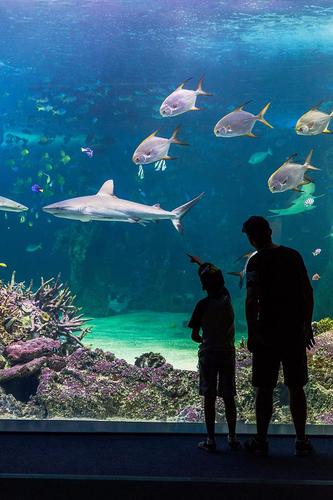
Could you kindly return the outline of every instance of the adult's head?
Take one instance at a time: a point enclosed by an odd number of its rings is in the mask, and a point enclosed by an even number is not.
[[[272,230],[268,222],[264,217],[258,216],[251,216],[248,220],[244,222],[242,230],[247,236],[251,244],[258,250],[262,248],[266,247],[272,244]]]
[[[198,272],[202,286],[203,290],[207,291],[208,294],[211,295],[217,294],[224,286],[225,283],[222,271],[212,264],[210,263],[204,263],[199,266]]]

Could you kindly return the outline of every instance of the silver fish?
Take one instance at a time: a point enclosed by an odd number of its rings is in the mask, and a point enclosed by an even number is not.
[[[191,79],[186,80],[178,86],[176,90],[169,95],[163,102],[160,107],[160,113],[162,117],[169,117],[179,115],[184,113],[188,111],[196,111],[202,109],[196,106],[196,100],[198,95],[209,96],[213,95],[207,92],[202,89],[203,77],[201,77],[198,83],[197,89],[195,90],[184,89],[184,85]]]
[[[228,138],[242,136],[256,137],[252,130],[256,122],[259,121],[271,129],[274,127],[265,120],[264,116],[270,105],[268,102],[258,115],[253,114],[243,110],[244,106],[248,103],[244,103],[233,111],[220,119],[214,127],[214,134],[218,137]]]
[[[303,135],[308,136],[317,135],[323,133],[327,134],[332,133],[328,128],[331,119],[333,115],[333,112],[329,114],[325,113],[321,111],[315,106],[299,118],[296,124],[295,128],[297,135]]]
[[[137,165],[143,165],[157,162],[161,160],[171,160],[176,158],[169,156],[169,149],[171,144],[188,145],[188,144],[178,139],[177,136],[181,127],[177,127],[170,138],[157,137],[158,130],[157,130],[145,139],[136,149],[134,153],[132,158],[133,162]]]
[[[303,192],[298,188],[313,181],[306,174],[307,170],[320,170],[310,164],[313,152],[313,150],[311,150],[303,164],[294,163],[293,160],[297,154],[295,154],[288,158],[268,179],[268,187],[272,193],[284,192],[288,190]]]

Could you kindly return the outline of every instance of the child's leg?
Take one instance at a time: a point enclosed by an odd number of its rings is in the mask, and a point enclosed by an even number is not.
[[[216,397],[214,396],[205,396],[204,399],[204,407],[205,419],[208,437],[209,440],[214,441],[215,441],[215,414],[216,410],[215,409]]]
[[[223,396],[224,403],[225,407],[225,413],[229,431],[229,437],[231,438],[235,437],[236,433],[236,429],[237,413],[235,400],[234,396]]]

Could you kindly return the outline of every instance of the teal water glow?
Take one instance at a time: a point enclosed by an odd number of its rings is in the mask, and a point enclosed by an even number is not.
[[[91,323],[93,330],[91,334],[85,338],[85,343],[94,347],[113,352],[116,356],[134,364],[135,358],[146,352],[153,352],[162,354],[175,368],[193,370],[197,365],[197,344],[191,341],[189,329],[185,326],[189,318],[187,313],[175,313],[146,311],[121,314],[104,318],[95,318]],[[240,339],[242,335],[238,334],[235,338]]]

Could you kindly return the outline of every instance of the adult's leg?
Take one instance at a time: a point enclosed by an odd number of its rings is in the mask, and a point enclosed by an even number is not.
[[[258,387],[256,393],[256,411],[257,433],[257,437],[261,440],[266,441],[268,431],[268,427],[272,416],[273,406],[273,387]]]
[[[305,394],[304,390],[302,386],[293,386],[289,388],[290,402],[290,409],[294,425],[295,426],[296,436],[298,440],[305,440],[305,429],[307,414],[307,403]]]
[[[225,413],[228,426],[229,433],[229,437],[231,438],[235,437],[236,433],[236,429],[237,413],[235,400],[234,396],[225,396],[223,397],[225,408]]]
[[[204,399],[204,407],[205,419],[208,437],[209,440],[214,441],[215,441],[215,420],[216,412],[215,408],[216,398],[215,396],[205,396]]]

